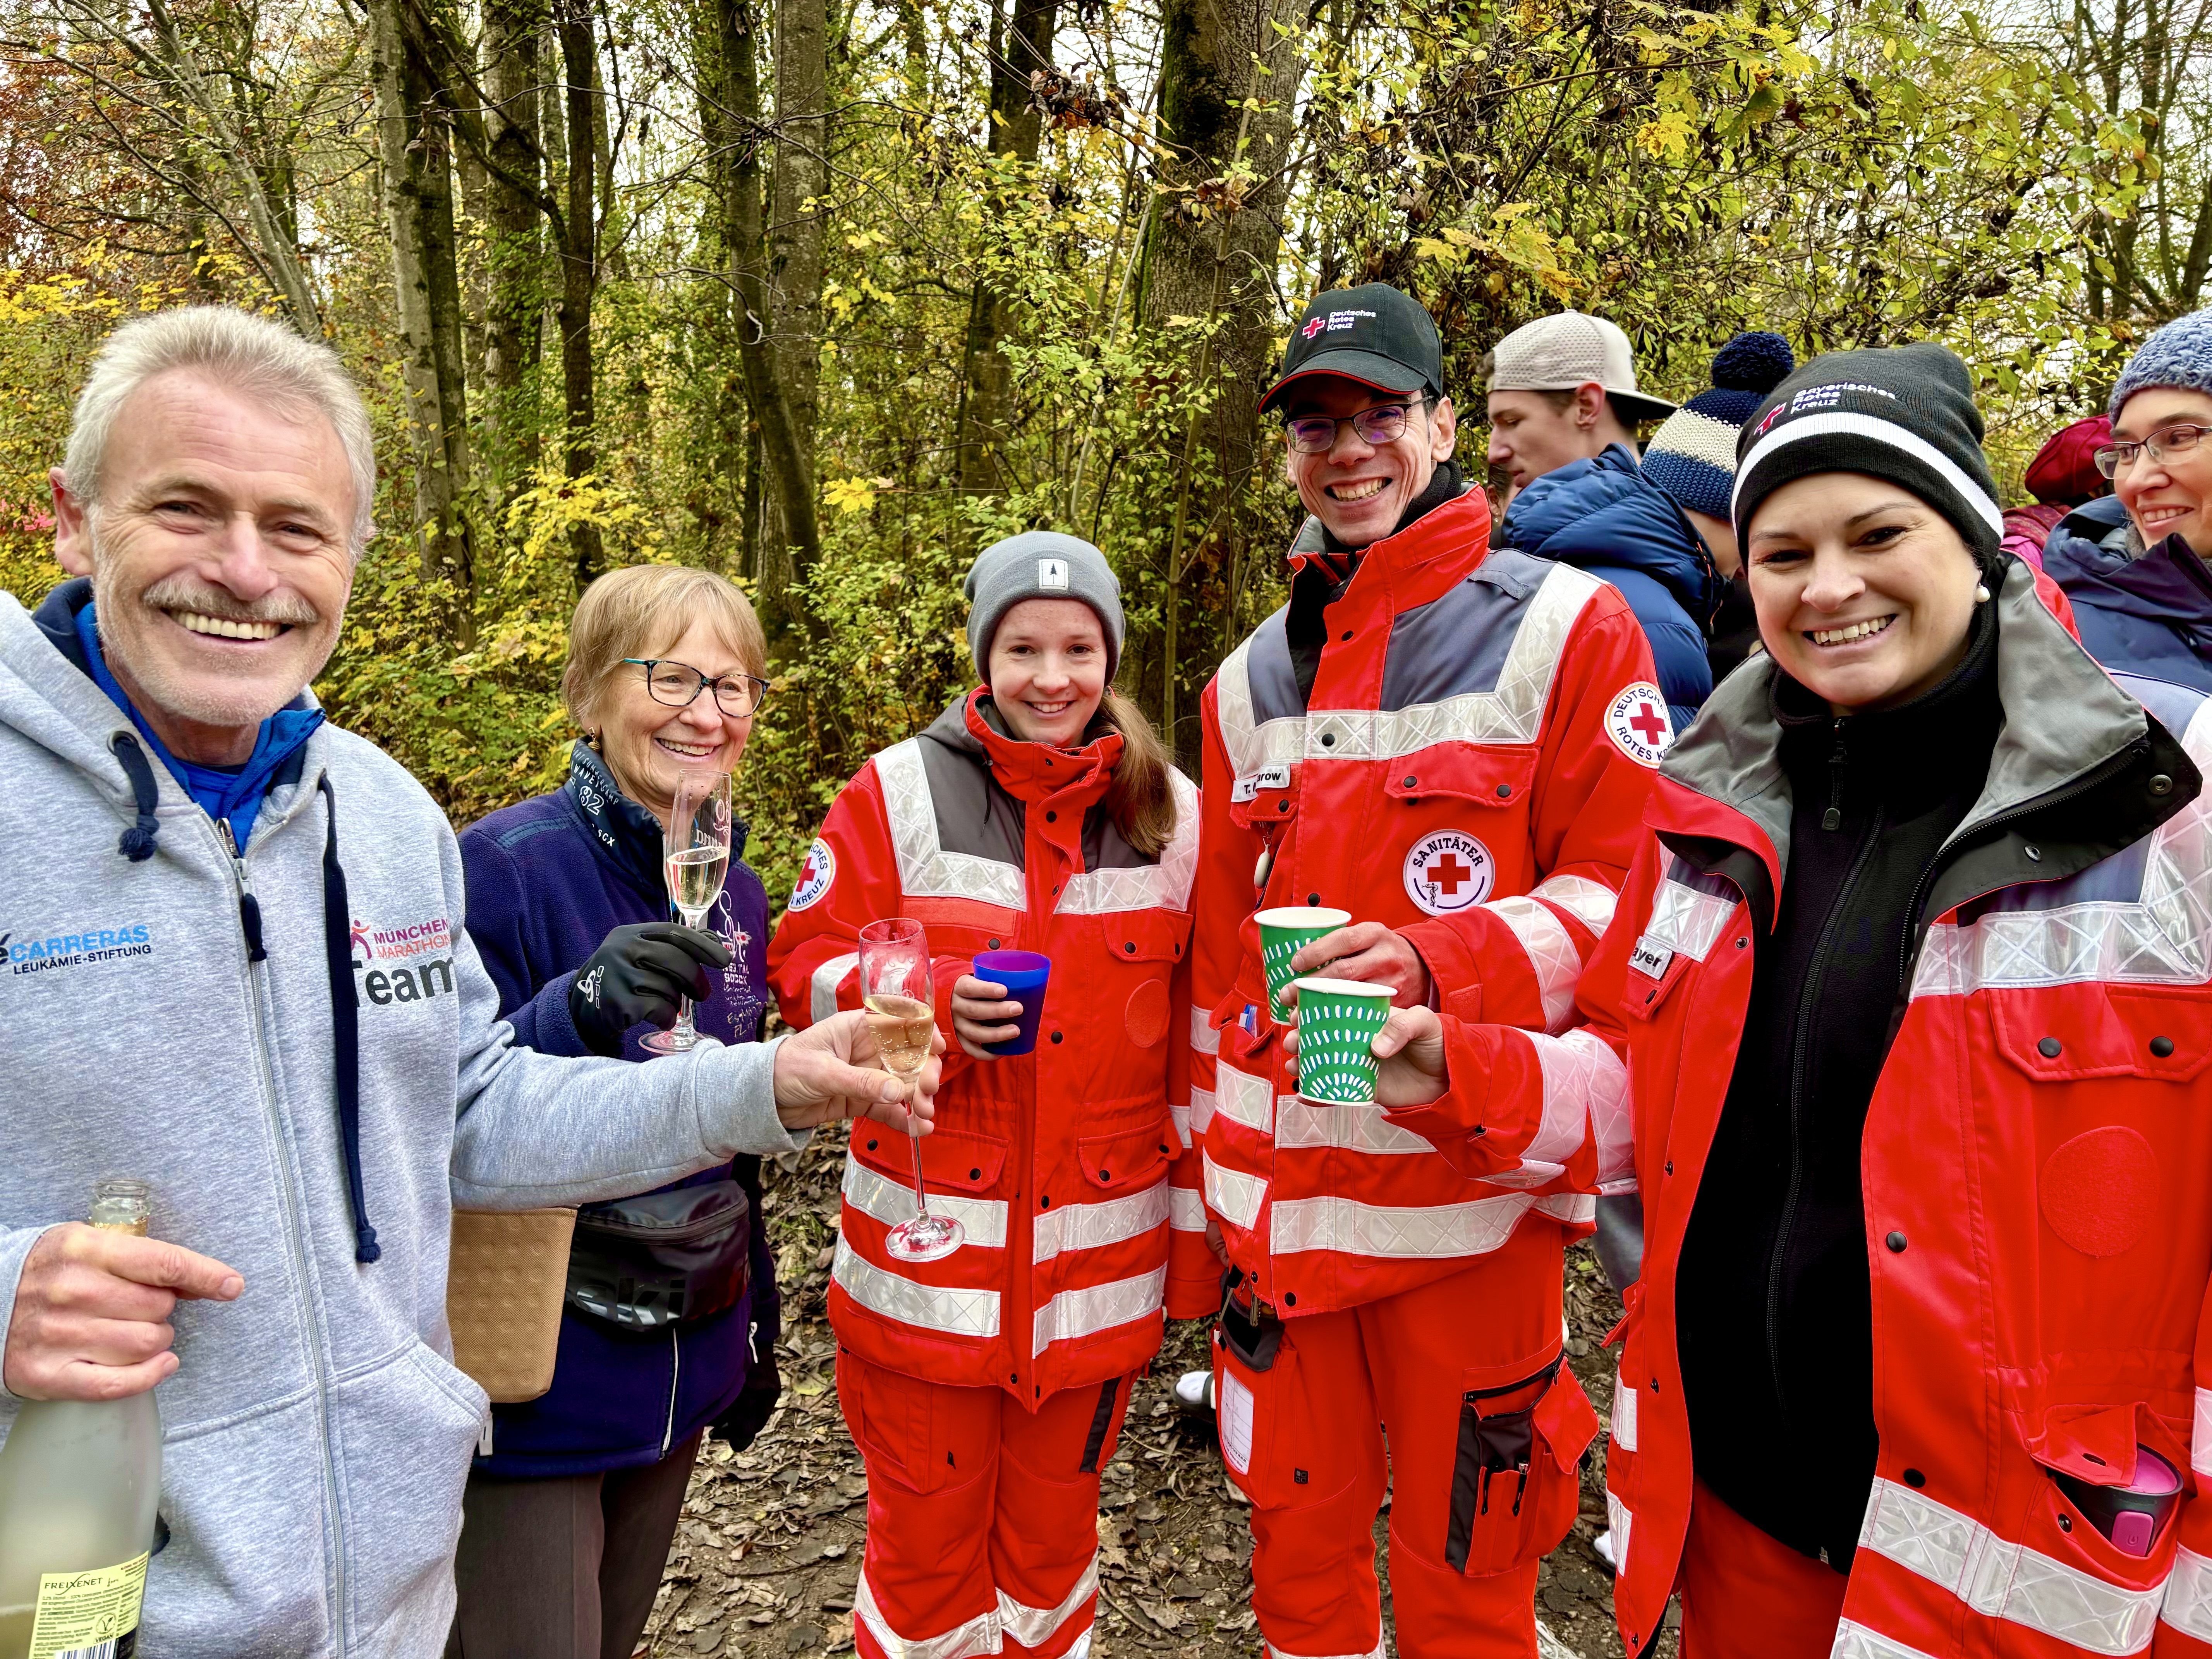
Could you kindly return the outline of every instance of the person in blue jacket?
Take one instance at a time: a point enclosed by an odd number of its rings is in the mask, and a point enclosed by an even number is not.
[[[2096,455],[2099,470],[2112,480],[2115,494],[2087,501],[2057,523],[2044,548],[2044,568],[2068,595],[2082,646],[2105,667],[2212,691],[2212,447],[2201,441],[2212,429],[2212,307],[2177,319],[2153,333],[2124,369],[2110,402],[2112,438]]]
[[[465,1491],[451,1659],[629,1659],[651,1611],[702,1437],[709,1426],[741,1448],[764,1424],[781,1389],[774,1358],[781,1313],[762,1212],[758,1160],[741,1158],[635,1199],[586,1206],[579,1213],[552,1385],[538,1400],[496,1407]],[[662,827],[680,768],[734,769],[766,689],[763,631],[743,592],[718,574],[678,566],[641,566],[609,573],[588,586],[573,619],[563,699],[583,732],[562,787],[489,815],[461,835],[470,932],[520,1043],[547,1053],[603,1054],[651,1062],[641,1040],[673,1023],[679,996],[694,996],[698,1030],[726,1044],[758,1041],[766,1008],[767,900],[737,825],[723,895],[698,932],[672,923],[662,872]]]
[[[1642,463],[1626,445],[1615,443],[1594,458],[1577,460],[1534,478],[1514,499],[1498,531],[1498,542],[1584,569],[1619,587],[1645,629],[1674,732],[1686,729],[1712,689],[1715,677],[1707,652],[1712,627],[1737,562],[1733,534],[1725,535],[1736,432],[1751,410],[1794,368],[1794,355],[1780,336],[1760,332],[1738,335],[1713,359],[1713,389],[1693,398],[1660,427]]]

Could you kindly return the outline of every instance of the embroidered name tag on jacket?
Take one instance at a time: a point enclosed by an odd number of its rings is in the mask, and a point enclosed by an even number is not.
[[[1290,787],[1291,768],[1288,763],[1280,763],[1238,778],[1232,787],[1231,802],[1240,804],[1251,801],[1261,790],[1282,790]]]

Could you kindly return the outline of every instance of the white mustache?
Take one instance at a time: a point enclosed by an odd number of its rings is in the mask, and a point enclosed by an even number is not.
[[[156,582],[143,592],[140,601],[149,608],[167,611],[189,611],[225,621],[311,627],[322,620],[319,611],[296,595],[276,592],[252,604],[240,602],[233,595],[187,577],[178,576]]]

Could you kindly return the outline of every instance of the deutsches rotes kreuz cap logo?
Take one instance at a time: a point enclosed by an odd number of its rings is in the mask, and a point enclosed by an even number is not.
[[[1486,845],[1471,835],[1454,829],[1425,835],[1407,853],[1403,866],[1403,883],[1412,901],[1427,915],[1440,915],[1462,912],[1482,902],[1492,890],[1495,874],[1494,861]]]
[[[836,861],[831,849],[824,840],[817,838],[811,844],[790,899],[788,908],[795,912],[807,908],[824,896],[835,880]]]
[[[1665,698],[1657,687],[1645,681],[1627,685],[1609,704],[1604,721],[1607,735],[1618,749],[1641,765],[1657,769],[1674,738]]]

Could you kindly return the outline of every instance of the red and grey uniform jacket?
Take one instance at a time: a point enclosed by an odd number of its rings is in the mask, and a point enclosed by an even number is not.
[[[1592,1155],[1581,1115],[1492,1125],[1495,1157],[1472,1179],[1374,1108],[1306,1105],[1267,1013],[1255,910],[1299,904],[1335,908],[1402,932],[1425,959],[1443,1007],[1467,1019],[1506,1020],[1540,1032],[1562,1067],[1587,1066],[1595,1039],[1569,1032],[1581,963],[1611,919],[1654,770],[1671,736],[1644,634],[1618,590],[1573,568],[1488,545],[1489,514],[1481,492],[1472,489],[1366,550],[1342,594],[1323,610],[1327,629],[1310,699],[1300,696],[1283,611],[1268,619],[1227,659],[1202,698],[1205,778],[1191,1019],[1190,1133],[1201,1150],[1206,1206],[1259,1297],[1291,1316],[1353,1307],[1458,1272],[1503,1243],[1527,1215],[1586,1232],[1594,1210]]]
[[[1929,876],[1896,1031],[1863,1126],[1864,1241],[1871,1276],[1877,1467],[1833,1651],[1843,1659],[1966,1659],[1966,1656],[2212,1655],[2212,823],[2198,769],[2212,759],[2212,710],[2200,693],[2154,681],[2107,678],[2046,607],[2032,570],[2014,563],[1999,592],[1998,684],[2006,716],[1980,796]],[[1587,1101],[1613,1172],[1632,1159],[1645,1218],[1643,1279],[1630,1289],[1607,1467],[1619,1620],[1632,1654],[1647,1650],[1678,1573],[1694,1482],[1674,1320],[1675,1270],[1747,1021],[1756,939],[1770,925],[1788,867],[1791,803],[1768,698],[1772,664],[1759,658],[1732,676],[1668,759],[1647,811],[1648,836],[1578,995],[1607,1060],[1587,1073]],[[1518,1033],[1460,1027],[1446,1040],[1453,1089],[1431,1109],[1395,1115],[1455,1158],[1480,1147],[1468,1127],[1550,1092]],[[2193,1475],[2181,1510],[2142,1558],[2117,1549],[2066,1497],[2055,1475],[2099,1486],[2131,1480],[2141,1445]],[[1789,1448],[1774,1447],[1777,1479],[1788,1480]]]
[[[1031,1408],[1056,1390],[1132,1372],[1157,1352],[1165,1310],[1185,1318],[1213,1310],[1217,1273],[1204,1244],[1195,1156],[1183,1155],[1169,1115],[1170,1091],[1183,1082],[1178,1012],[1188,997],[1190,893],[1198,843],[1197,790],[1174,773],[1178,827],[1157,856],[1130,847],[1100,805],[1123,739],[1100,727],[1084,748],[1063,750],[1006,737],[981,690],[952,705],[927,732],[872,758],[837,797],[769,948],[769,973],[786,1019],[796,1026],[859,1005],[858,933],[872,921],[905,915],[925,924],[936,979],[938,1024],[949,1042],[933,1132],[921,1142],[930,1202],[963,1224],[966,1247],[933,1264],[896,1261],[883,1249],[885,1233],[914,1212],[912,1151],[904,1135],[864,1121],[851,1133],[829,1307],[840,1343],[873,1364],[945,1383],[1003,1388]],[[976,1061],[953,1042],[949,993],[980,950],[1030,950],[1052,958],[1052,975],[1034,1054]]]

